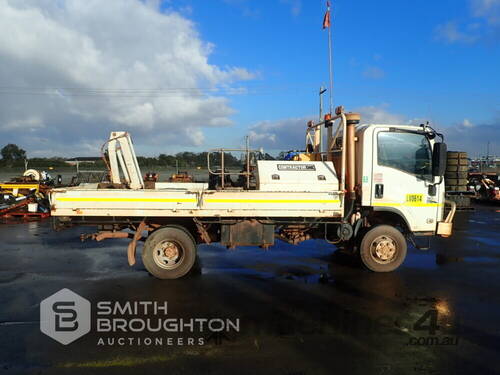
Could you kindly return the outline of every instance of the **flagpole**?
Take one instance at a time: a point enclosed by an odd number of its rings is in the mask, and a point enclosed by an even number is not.
[[[329,98],[330,110],[330,114],[333,114],[333,72],[332,51],[332,40],[331,31],[332,25],[331,20],[330,7],[328,3],[329,20],[330,22],[328,29],[328,36],[329,58],[329,75],[330,83]]]

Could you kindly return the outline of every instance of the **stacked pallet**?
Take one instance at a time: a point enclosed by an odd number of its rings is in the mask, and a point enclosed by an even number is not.
[[[469,210],[473,209],[471,206],[471,197],[474,196],[474,192],[468,190],[468,156],[466,152],[461,152],[451,151],[447,153],[447,166],[445,174],[445,178],[446,198],[455,202],[457,206],[457,210]]]
[[[447,192],[463,192],[467,191],[468,163],[468,156],[466,152],[461,152],[451,151],[447,153],[447,166],[445,174],[445,184]]]

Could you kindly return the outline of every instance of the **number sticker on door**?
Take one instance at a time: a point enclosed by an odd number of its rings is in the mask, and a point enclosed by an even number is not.
[[[407,194],[406,197],[406,202],[409,203],[423,203],[423,194]]]

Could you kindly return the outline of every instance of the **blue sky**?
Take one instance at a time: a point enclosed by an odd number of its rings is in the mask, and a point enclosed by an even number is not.
[[[408,118],[428,119],[442,127],[453,126],[468,121],[474,124],[491,124],[500,117],[500,59],[498,19],[488,19],[488,15],[477,10],[481,2],[465,0],[449,0],[412,2],[396,0],[376,1],[368,0],[348,1],[333,1],[333,26],[335,86],[334,92],[335,104],[343,104],[347,109],[374,106]],[[244,85],[250,87],[262,85],[263,89],[255,89],[258,93],[231,97],[232,104],[237,111],[233,118],[237,124],[230,136],[235,139],[246,134],[248,127],[259,121],[301,117],[317,113],[318,100],[316,91],[319,85],[328,83],[327,46],[327,33],[321,27],[325,4],[323,0],[283,1],[218,0],[207,1],[183,0],[175,2],[177,9],[183,9],[196,25],[203,38],[215,44],[215,48],[210,58],[214,64],[242,66],[258,74],[259,78]],[[221,143],[221,135],[227,133],[224,128],[206,134],[209,143]]]
[[[94,156],[111,131],[122,130],[131,132],[139,154],[149,156],[186,150],[201,151],[214,147],[239,147],[248,133],[254,145],[272,153],[303,147],[305,123],[318,117],[318,86],[328,84],[327,31],[321,29],[327,1],[318,0],[0,0],[0,129],[4,143],[15,143],[27,150],[29,156]],[[450,149],[466,150],[472,155],[484,154],[489,140],[491,152],[500,155],[500,0],[379,1],[367,0],[333,0],[332,23],[334,57],[335,105],[344,105],[347,110],[361,112],[365,123],[419,124],[427,120],[446,134]]]

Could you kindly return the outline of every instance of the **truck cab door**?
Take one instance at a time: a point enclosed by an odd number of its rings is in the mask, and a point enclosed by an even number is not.
[[[424,133],[396,128],[387,127],[374,130],[373,144],[371,202],[374,210],[391,211],[399,214],[405,219],[412,232],[434,232],[436,228],[436,222],[440,219],[439,215],[441,203],[442,187],[438,185],[434,195],[429,195],[433,191],[429,187],[434,181],[432,174],[432,148],[429,140]]]

